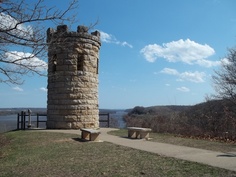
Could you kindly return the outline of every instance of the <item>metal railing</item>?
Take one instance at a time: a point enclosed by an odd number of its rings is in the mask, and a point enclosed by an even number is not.
[[[39,123],[45,123],[48,121],[46,120],[40,120],[40,117],[47,117],[47,115],[46,113],[42,113],[32,114],[33,113],[29,110],[27,111],[21,111],[21,113],[18,113],[17,116],[17,130],[25,130],[26,128],[26,123],[27,125],[28,123],[27,128],[31,128],[32,126],[32,122],[31,118],[35,116],[36,116],[36,127],[39,128]],[[99,122],[102,123],[107,123],[107,127],[110,127],[110,114],[108,113],[99,113]],[[104,117],[105,115],[105,119]],[[100,118],[101,117],[103,118]]]

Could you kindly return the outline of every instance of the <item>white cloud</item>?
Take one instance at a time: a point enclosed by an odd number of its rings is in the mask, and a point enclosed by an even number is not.
[[[193,82],[198,83],[204,82],[204,77],[207,75],[203,72],[200,72],[197,71],[193,72],[184,72],[179,74],[179,77],[184,80]]]
[[[109,43],[113,43],[111,42],[117,39],[111,39],[114,37],[110,34],[106,33],[102,31],[98,31],[100,32],[100,38],[102,42]]]
[[[23,90],[23,89],[17,86],[12,88],[12,89],[16,91],[22,92]]]
[[[163,73],[171,75],[179,75],[178,71],[174,69],[169,68],[165,68],[160,72]]]
[[[222,59],[221,60],[220,64],[223,65],[229,65],[233,63],[228,60],[230,59],[224,58]]]
[[[9,51],[11,52],[6,52],[5,55],[9,62],[17,61],[15,63],[19,64],[26,65],[30,68],[41,72],[44,71],[46,71],[48,66],[46,62],[36,57],[33,57],[31,53],[27,53],[14,51]],[[20,65],[19,66],[20,68]]]
[[[102,42],[107,43],[111,43],[123,46],[125,47],[126,46],[130,48],[133,48],[133,46],[127,42],[125,41],[122,42],[116,39],[115,36],[112,35],[104,32],[103,31],[99,31],[100,33],[100,37]]]
[[[201,66],[211,67],[213,65],[212,61],[207,60],[203,59],[196,61],[197,64]]]
[[[204,79],[206,75],[204,72],[197,72],[199,71],[191,72],[186,72],[180,73],[175,69],[168,68],[164,68],[164,69],[160,71],[162,73],[172,75],[178,76],[178,81],[189,81],[197,83],[200,83],[204,82]]]
[[[196,60],[196,64],[200,65],[201,66],[211,68],[209,67],[219,66],[221,63],[221,61],[213,61],[202,59],[197,61]]]
[[[19,71],[19,73],[25,69],[37,71],[35,72],[43,72],[47,70],[47,64],[45,61],[41,60],[38,58],[33,56],[33,55],[34,54],[15,51],[6,50],[8,51],[4,53],[4,58],[6,62],[13,62],[11,63],[15,65],[8,65],[11,66],[7,69],[11,70],[15,70]],[[8,30],[8,32],[9,36],[13,35],[17,36],[21,41],[21,39],[19,38],[26,39],[32,39],[34,34],[32,26],[23,24],[21,24],[15,19],[11,17],[11,16],[4,13],[0,13],[0,28],[4,30]],[[24,65],[28,67],[23,67],[20,65]],[[26,49],[28,47],[26,46],[25,46]],[[22,50],[24,50],[24,47],[23,48]],[[7,37],[9,37],[8,36],[4,36]]]
[[[125,41],[126,42],[122,42],[121,45],[123,46],[127,46],[131,48],[133,48],[133,46]]]
[[[44,92],[47,92],[48,91],[47,88],[43,87],[41,87],[40,90]]]
[[[162,44],[162,46],[157,44],[148,45],[143,48],[140,52],[144,55],[145,59],[149,62],[154,62],[159,58],[163,58],[167,60],[169,62],[181,62],[189,64],[197,64],[202,66],[209,67],[220,64],[217,62],[219,61],[211,61],[206,59],[211,56],[216,53],[215,52],[213,48],[206,44],[203,45],[190,40],[191,39],[185,39],[187,40],[180,39],[180,40]]]
[[[31,26],[30,25],[18,24],[18,21],[10,16],[4,13],[0,13],[0,28],[4,30],[10,29],[9,33],[13,34],[17,34],[18,37],[30,38],[30,36],[33,37],[30,35],[33,35],[33,30]],[[15,28],[15,27],[17,23],[17,28]]]
[[[189,88],[182,86],[184,87],[180,87],[176,89],[180,91],[183,92],[189,92],[191,90]]]

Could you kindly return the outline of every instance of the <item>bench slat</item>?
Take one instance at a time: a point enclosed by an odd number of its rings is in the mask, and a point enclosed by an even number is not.
[[[80,130],[83,131],[94,134],[95,133],[99,133],[100,134],[101,133],[100,130],[90,129],[81,128]]]
[[[143,131],[152,131],[152,129],[148,128],[134,127],[127,127],[128,130]]]

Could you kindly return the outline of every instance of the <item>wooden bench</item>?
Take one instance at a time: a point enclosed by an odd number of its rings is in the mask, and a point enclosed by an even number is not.
[[[144,139],[149,139],[149,133],[153,130],[149,128],[133,127],[127,127],[128,131],[128,138],[137,139],[141,139],[146,138]]]
[[[81,139],[85,140],[94,141],[99,141],[99,137],[98,139],[100,132],[101,134],[100,130],[92,129],[80,128],[82,129],[80,129],[82,133],[81,134]]]

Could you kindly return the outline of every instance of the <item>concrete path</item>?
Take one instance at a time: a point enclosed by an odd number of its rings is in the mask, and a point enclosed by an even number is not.
[[[236,152],[229,153],[225,153],[206,150],[181,146],[174,145],[162,143],[148,141],[140,139],[129,139],[124,137],[120,137],[107,134],[107,132],[112,130],[116,130],[118,129],[110,128],[102,128],[100,129],[101,131],[100,140],[123,146],[150,152],[169,157],[172,157],[189,161],[205,164],[216,167],[227,169],[232,171],[236,171]],[[60,132],[67,133],[78,134],[80,135],[81,130],[43,130],[45,131]]]

